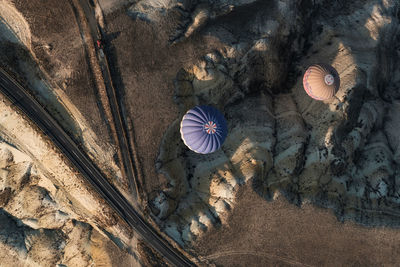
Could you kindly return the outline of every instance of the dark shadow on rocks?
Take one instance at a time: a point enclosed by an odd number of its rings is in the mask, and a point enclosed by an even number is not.
[[[305,181],[310,185],[303,185],[304,181],[299,181],[298,175],[304,175],[302,165],[292,176],[284,178],[284,182],[279,186],[274,186],[279,190],[293,203],[299,205],[306,199],[311,200],[315,205],[333,209],[340,220],[348,219],[372,226],[379,225],[395,226],[400,224],[400,219],[390,219],[386,224],[383,218],[371,219],[369,214],[386,213],[382,203],[396,201],[395,199],[386,199],[382,196],[376,197],[377,189],[365,178],[356,186],[354,175],[351,170],[363,173],[359,160],[366,160],[364,145],[374,145],[376,141],[370,141],[371,136],[380,130],[379,119],[365,118],[370,110],[363,104],[382,100],[388,102],[384,97],[386,88],[390,87],[392,73],[395,67],[397,46],[395,45],[399,35],[392,35],[397,22],[395,19],[391,24],[385,26],[380,32],[380,45],[376,55],[378,59],[377,69],[372,73],[377,83],[370,85],[366,79],[358,77],[356,85],[352,88],[348,88],[348,95],[341,101],[348,101],[348,106],[343,109],[347,117],[338,119],[332,140],[334,146],[328,150],[332,159],[327,160],[328,165],[321,172],[316,181]],[[353,47],[341,33],[333,33],[334,45],[332,39],[325,44],[333,52],[336,44],[336,53],[332,52],[330,58],[323,58],[318,50],[312,51],[313,39],[317,39],[325,30],[324,25],[335,29],[336,25],[335,18],[339,16],[347,16],[368,2],[364,1],[354,3],[339,1],[332,3],[322,2],[317,4],[313,1],[304,0],[299,2],[296,7],[300,13],[301,32],[292,32],[286,40],[275,39],[272,43],[273,51],[279,55],[277,59],[270,58],[261,51],[255,51],[248,61],[248,69],[235,81],[244,84],[243,80],[247,79],[246,97],[260,91],[271,93],[273,99],[282,93],[289,92],[307,66],[298,66],[300,60],[307,58],[309,62],[315,57],[315,63],[322,61],[332,65],[332,60],[339,55],[340,43],[352,50],[357,51],[357,47]],[[258,36],[250,35],[244,18],[250,19],[248,10],[240,9],[215,20],[212,25],[203,29],[200,33],[213,36],[219,38],[219,29],[223,28],[226,35],[222,36],[220,40],[230,45],[243,41],[257,40]],[[361,133],[361,143],[353,148],[345,146],[355,129],[366,129],[366,133]],[[363,53],[352,53],[359,76],[368,76],[363,66]],[[265,183],[257,179],[253,179],[253,188],[268,199],[272,199],[270,188],[258,188]],[[321,103],[315,103],[311,100],[309,105],[316,105],[322,115],[335,117],[335,112],[329,112],[328,105]],[[272,62],[280,65],[278,73],[268,73],[268,65]],[[258,12],[262,13],[260,2],[255,2],[252,17]],[[391,175],[389,169],[388,176],[381,181],[388,180],[386,185],[393,185]],[[354,191],[364,190],[365,194],[358,196]],[[319,114],[304,114],[318,119]],[[310,125],[306,125],[311,133],[316,130]],[[356,202],[355,206],[347,207],[349,201]],[[308,140],[305,145],[305,154],[310,145]],[[380,65],[384,65],[383,74],[378,70]],[[358,25],[365,25],[367,21],[358,21]],[[277,76],[276,82],[267,79]],[[349,24],[344,26],[350,28],[355,26]],[[324,123],[333,123],[327,119]],[[386,10],[382,4],[379,8]],[[389,187],[389,192],[395,189]],[[378,149],[372,153],[379,153]],[[381,113],[374,114],[379,117]],[[241,120],[246,120],[245,115]],[[275,172],[275,167],[270,174]],[[342,27],[341,32],[346,31]],[[273,151],[275,157],[277,152]]]
[[[65,234],[61,230],[45,229],[37,230],[33,229],[26,225],[19,219],[13,216],[4,210],[5,209],[0,208],[0,223],[3,227],[0,228],[0,240],[7,245],[10,249],[15,251],[16,254],[20,255],[22,259],[26,259],[31,252],[37,253],[31,247],[27,247],[35,244],[29,244],[29,239],[36,236],[39,240],[49,242],[51,247],[55,249],[60,247],[66,238]],[[61,259],[61,253],[54,253],[51,261],[55,263]]]
[[[332,209],[340,221],[351,220],[364,225],[373,227],[377,226],[396,227],[400,226],[400,213],[395,212],[399,206],[399,194],[394,193],[398,187],[395,177],[391,167],[382,167],[383,174],[376,170],[375,175],[380,177],[380,184],[371,176],[358,178],[369,165],[382,162],[369,161],[368,154],[373,153],[371,157],[378,157],[382,153],[380,149],[368,150],[378,141],[374,136],[382,130],[381,118],[373,119],[365,116],[366,109],[364,104],[376,101],[387,107],[397,96],[393,89],[397,87],[393,85],[392,76],[399,62],[398,43],[400,32],[398,28],[398,19],[393,20],[379,31],[379,37],[376,54],[377,62],[374,70],[370,74],[373,82],[367,86],[366,80],[358,82],[354,87],[349,90],[349,95],[348,104],[346,108],[346,117],[342,119],[334,131],[334,145],[331,153],[336,156],[338,160],[333,160],[320,178],[325,177],[330,180],[324,184],[318,183],[305,191],[295,187],[297,177],[291,176],[293,183],[277,187],[290,202],[299,205],[305,200],[310,200],[314,205]],[[313,7],[319,10],[318,15],[308,22],[311,26],[326,23],[331,26],[335,26],[334,18],[339,15],[348,15],[351,9],[362,7],[349,2],[337,1],[333,5],[323,3],[319,6]],[[367,132],[361,134],[361,143],[352,150],[345,144],[355,129],[368,129]],[[253,187],[256,192],[268,200],[272,200],[272,195],[269,187],[256,179],[253,183]],[[363,54],[357,52],[352,54],[360,75],[366,76],[366,72],[362,67],[365,61]],[[334,36],[351,50],[357,51],[357,47],[352,47],[338,34]],[[308,32],[308,39],[318,34],[318,27]],[[388,187],[386,195],[380,191],[383,182]],[[388,151],[391,151],[386,141],[382,141],[385,145]],[[393,164],[389,153],[388,166]],[[367,21],[356,21],[361,25],[365,25]],[[377,112],[373,116],[381,117],[382,113]],[[392,10],[398,13],[399,5]],[[383,5],[378,5],[383,10],[387,10]],[[298,174],[304,176],[304,169]],[[394,164],[393,169],[400,168]],[[345,25],[350,28],[355,25]],[[372,123],[373,125],[365,126]]]

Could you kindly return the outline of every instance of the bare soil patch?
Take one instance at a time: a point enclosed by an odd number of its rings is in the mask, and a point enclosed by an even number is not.
[[[106,20],[108,37],[106,43],[106,53],[110,60],[112,77],[125,113],[125,119],[131,118],[134,126],[134,134],[145,183],[144,188],[147,193],[159,188],[162,180],[155,171],[155,162],[157,157],[162,136],[170,124],[180,115],[173,99],[174,86],[173,81],[180,68],[195,61],[208,52],[212,51],[221,44],[214,38],[197,37],[173,46],[168,45],[168,30],[174,22],[162,21],[162,29],[139,20],[135,21],[122,9],[107,16]]]
[[[270,202],[262,199],[249,185],[240,192],[235,208],[229,218],[228,225],[224,225],[218,229],[214,229],[202,237],[194,246],[195,250],[202,256],[221,266],[241,266],[245,261],[247,266],[265,266],[272,265],[295,266],[299,265],[328,266],[371,266],[396,265],[399,260],[400,250],[399,238],[400,234],[396,229],[384,228],[368,228],[350,222],[340,223],[330,210],[318,208],[309,204],[298,207],[290,203],[282,196]]]
[[[82,114],[101,141],[100,146],[105,149],[109,148],[108,144],[112,142],[102,111],[99,107],[97,94],[84,50],[83,43],[73,9],[69,1],[46,0],[44,1],[35,0],[31,1],[24,1],[16,0],[14,3],[16,7],[23,15],[28,22],[30,26],[32,37],[32,48],[41,65],[59,87],[62,88],[67,95]]]

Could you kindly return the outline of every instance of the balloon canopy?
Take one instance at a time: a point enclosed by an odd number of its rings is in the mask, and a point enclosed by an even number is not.
[[[322,63],[320,64],[315,64],[310,66],[305,73],[303,79],[303,86],[308,95],[317,100],[326,100],[332,97],[336,94],[339,89],[340,85],[340,80],[339,75],[335,69],[331,66],[327,64]]]
[[[213,107],[209,106],[197,106],[188,111],[183,117],[180,130],[182,139],[189,148],[197,153],[206,154],[216,151],[223,143],[227,135],[227,125],[223,114]]]

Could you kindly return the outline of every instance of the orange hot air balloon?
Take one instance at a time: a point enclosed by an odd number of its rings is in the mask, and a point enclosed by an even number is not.
[[[340,85],[340,80],[339,75],[335,69],[331,66],[327,64],[322,63],[316,64],[310,66],[305,73],[303,79],[303,86],[308,95],[317,100],[326,100],[332,97],[336,94],[339,89]]]

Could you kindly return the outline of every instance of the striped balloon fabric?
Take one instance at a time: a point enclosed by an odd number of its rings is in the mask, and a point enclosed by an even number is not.
[[[223,143],[227,135],[227,125],[224,117],[216,108],[209,106],[196,106],[185,114],[181,122],[181,137],[187,147],[196,153],[207,154],[216,151]]]
[[[335,69],[331,66],[327,64],[322,63],[310,66],[305,73],[303,79],[303,86],[308,95],[317,100],[325,100],[329,99],[335,95],[339,89],[340,85],[340,80],[339,75]]]

